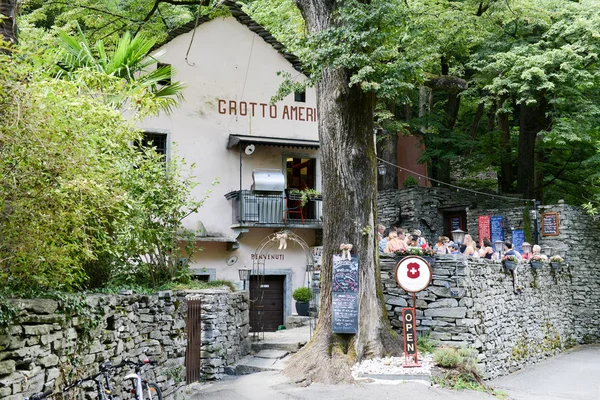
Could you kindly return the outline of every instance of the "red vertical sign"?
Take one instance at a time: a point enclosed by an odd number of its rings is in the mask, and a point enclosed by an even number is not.
[[[478,219],[478,236],[480,245],[483,246],[483,238],[487,237],[487,238],[491,240],[490,215],[486,216],[479,216]]]

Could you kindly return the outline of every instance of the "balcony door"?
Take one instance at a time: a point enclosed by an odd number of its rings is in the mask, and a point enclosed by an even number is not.
[[[308,158],[287,156],[286,159],[286,180],[287,182],[286,189],[298,189],[300,190],[308,188],[317,190],[317,158]]]

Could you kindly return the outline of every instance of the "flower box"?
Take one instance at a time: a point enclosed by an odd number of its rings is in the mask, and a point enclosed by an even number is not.
[[[533,261],[533,259],[530,263],[531,267],[534,269],[539,269],[543,267],[544,263],[545,262],[539,261]]]
[[[505,259],[504,264],[505,268],[508,270],[514,270],[517,268],[518,262],[506,260]]]

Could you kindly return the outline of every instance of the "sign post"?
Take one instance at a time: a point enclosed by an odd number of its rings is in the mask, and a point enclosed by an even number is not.
[[[416,367],[420,366],[418,359],[415,307],[416,309],[416,293],[426,288],[431,283],[432,277],[432,272],[430,264],[424,259],[418,256],[408,256],[397,263],[394,274],[397,284],[408,293],[412,293],[413,301],[413,308],[402,308],[402,318],[404,338],[404,351],[405,359],[403,367]]]

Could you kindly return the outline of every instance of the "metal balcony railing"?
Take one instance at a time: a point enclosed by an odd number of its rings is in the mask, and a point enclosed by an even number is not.
[[[258,192],[249,190],[227,192],[225,197],[232,202],[232,224],[238,226],[253,226],[257,227],[264,226],[288,226],[292,225],[301,227],[304,226],[308,228],[322,228],[322,199],[318,197],[309,198],[305,205],[301,207],[301,201],[298,196],[290,195],[283,192],[281,193]]]

